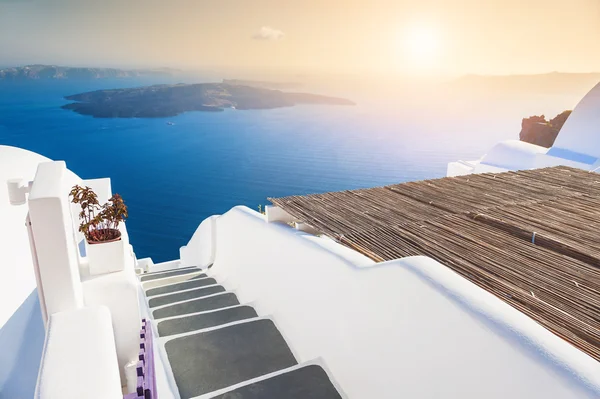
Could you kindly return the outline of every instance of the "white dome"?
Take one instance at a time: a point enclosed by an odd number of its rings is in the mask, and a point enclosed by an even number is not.
[[[553,146],[565,150],[575,153],[588,155],[592,158],[600,158],[600,82],[581,100],[563,126]]]

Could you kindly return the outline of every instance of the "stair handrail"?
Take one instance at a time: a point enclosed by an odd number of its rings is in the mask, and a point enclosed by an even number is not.
[[[152,331],[148,326],[148,321],[144,318],[142,321],[142,327],[140,331],[140,347],[137,366],[136,370],[137,374],[137,386],[135,392],[124,395],[124,399],[136,399],[140,398],[147,399],[157,399],[156,375],[155,368]]]

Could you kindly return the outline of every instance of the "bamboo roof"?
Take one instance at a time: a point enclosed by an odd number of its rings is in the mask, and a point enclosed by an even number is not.
[[[269,199],[275,205],[322,233],[376,261],[386,261],[414,255],[424,255],[435,259],[477,285],[487,290],[600,362],[600,175],[574,168],[558,166],[550,168],[492,174],[480,174],[403,183],[384,187]]]

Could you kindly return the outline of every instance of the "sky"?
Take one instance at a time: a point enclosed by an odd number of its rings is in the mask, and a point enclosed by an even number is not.
[[[171,67],[185,69],[219,68],[305,72],[426,75],[452,76],[466,74],[523,74],[552,72],[585,72],[600,71],[600,0],[363,0],[30,0],[0,0],[0,65],[22,65],[35,63],[86,66],[137,67]]]

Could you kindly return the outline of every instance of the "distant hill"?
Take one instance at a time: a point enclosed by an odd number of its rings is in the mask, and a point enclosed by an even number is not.
[[[221,111],[225,108],[233,108],[242,110],[257,109],[268,109],[293,106],[300,104],[345,105],[355,105],[352,101],[340,98],[304,93],[294,93],[255,87],[217,83],[196,84],[158,85],[123,89],[101,90],[68,96],[65,99],[77,102],[64,105],[62,108],[72,110],[80,114],[103,118],[141,118],[174,116],[184,112],[193,111]]]
[[[110,68],[69,67],[52,65],[28,65],[26,66],[0,69],[0,80],[40,80],[75,79],[94,79],[117,78],[126,78],[151,76],[155,77],[166,76],[171,76],[178,71],[169,68],[147,69],[134,69],[130,70]]]
[[[554,73],[527,75],[467,75],[450,82],[451,86],[465,90],[503,92],[522,92],[537,93],[558,94],[568,92],[581,91],[586,92],[596,84],[600,82],[600,73],[566,73],[552,72]]]

